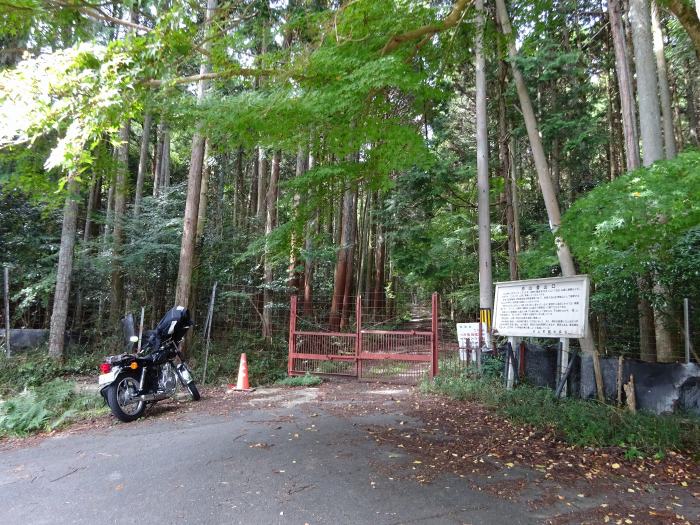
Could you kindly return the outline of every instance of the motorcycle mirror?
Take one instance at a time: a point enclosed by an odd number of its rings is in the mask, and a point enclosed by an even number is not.
[[[130,337],[129,341],[132,343],[137,343],[139,340],[138,336],[134,335]]]

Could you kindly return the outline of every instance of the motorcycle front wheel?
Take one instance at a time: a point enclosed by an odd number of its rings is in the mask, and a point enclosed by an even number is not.
[[[187,384],[187,388],[193,400],[196,401],[200,400],[201,397],[199,392],[194,382],[189,382],[191,383]]]
[[[141,417],[147,404],[143,401],[134,402],[130,400],[139,390],[139,383],[134,377],[127,375],[122,375],[115,380],[107,389],[106,396],[108,404],[114,416],[122,422],[131,422]]]
[[[182,385],[186,387],[194,401],[198,401],[201,397],[199,392],[192,378],[192,375],[189,369],[185,363],[181,363],[176,369]]]

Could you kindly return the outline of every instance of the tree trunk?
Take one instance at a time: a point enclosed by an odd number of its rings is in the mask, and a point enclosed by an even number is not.
[[[676,157],[676,147],[674,135],[673,115],[671,101],[671,96],[668,79],[667,66],[664,51],[663,35],[659,15],[659,11],[657,1],[651,0],[651,23],[653,38],[653,51],[655,56],[658,78],[658,89],[661,108],[665,154],[665,159],[671,159]]]
[[[198,250],[202,243],[207,216],[209,184],[211,175],[211,167],[209,163],[209,141],[205,140],[204,152],[200,190],[200,194],[198,210],[196,244]]]
[[[614,67],[608,74],[607,85],[608,105],[609,137],[609,149],[611,162],[610,171],[610,179],[611,181],[619,177],[624,171],[624,149],[625,139],[622,127],[620,99],[615,87],[619,85]],[[612,37],[606,39],[606,50],[608,53],[612,45]]]
[[[83,234],[83,241],[87,242],[94,236],[93,227],[94,229],[93,215],[99,207],[99,202],[101,190],[101,176],[93,174],[88,198]]]
[[[518,257],[515,230],[515,220],[513,196],[513,182],[510,161],[511,157],[509,132],[508,128],[505,97],[506,93],[506,64],[503,60],[499,60],[498,69],[498,128],[499,134],[498,139],[499,173],[504,182],[505,210],[509,271],[510,280],[518,280]]]
[[[649,166],[664,157],[661,124],[661,116],[659,100],[657,93],[658,78],[652,46],[651,17],[648,0],[630,0],[630,21],[634,46],[637,80],[637,87],[643,155],[643,166]],[[671,337],[664,321],[666,314],[662,309],[652,303],[653,309],[657,359],[661,361],[668,358],[672,351]],[[659,290],[659,283],[655,282],[652,287],[654,291]]]
[[[329,323],[331,330],[338,330],[340,327],[345,298],[346,276],[351,264],[350,259],[352,255],[352,237],[353,233],[352,218],[354,207],[353,191],[348,187],[344,193],[342,201],[342,216],[338,222],[341,223],[340,231],[340,239],[336,265],[334,276],[334,284]]]
[[[114,221],[112,240],[111,300],[109,321],[111,330],[115,330],[123,312],[124,292],[121,258],[124,239],[124,220],[126,209],[129,145],[130,124],[128,120],[122,124],[119,135],[120,144],[117,151],[117,171],[114,186],[114,209],[113,213]]]
[[[656,346],[654,328],[654,312],[648,298],[649,290],[649,284],[646,278],[638,278],[637,283],[639,292],[638,303],[639,325],[640,353],[640,360],[648,362],[656,362]]]
[[[301,238],[303,229],[298,226],[298,209],[301,199],[301,195],[296,191],[292,200],[292,216],[293,228],[291,233],[290,246],[290,256],[288,272],[288,286],[294,290],[294,293],[299,293],[301,288],[301,283],[304,274],[299,272],[300,262],[299,258]],[[305,171],[308,156],[300,145],[297,152],[295,177],[300,177]]]
[[[519,254],[522,246],[519,217],[519,199],[517,182],[518,180],[518,170],[520,159],[519,155],[516,156],[517,150],[517,143],[513,135],[512,125],[509,129],[510,141],[510,146],[511,188],[511,192],[513,215],[513,230],[515,245],[515,253]]]
[[[615,52],[616,68],[622,113],[622,122],[625,147],[625,156],[627,172],[639,168],[641,164],[634,101],[634,91],[627,53],[627,45],[620,12],[619,2],[615,0],[609,0],[608,6],[613,43]],[[656,361],[655,350],[653,312],[651,308],[651,304],[645,296],[647,291],[644,278],[640,278],[638,282],[639,294],[638,307],[640,336],[640,356],[643,361]]]
[[[304,289],[303,314],[309,317],[313,315],[313,290],[314,260],[312,255],[313,247],[313,240],[317,230],[320,217],[318,208],[312,216],[311,220],[306,224],[305,243],[304,280]],[[308,158],[307,170],[312,170],[315,165],[315,158],[310,151]]]
[[[638,102],[644,166],[649,166],[664,157],[661,126],[661,117],[658,94],[657,95],[658,78],[652,46],[651,19],[649,4],[649,0],[630,0],[629,20],[631,24],[636,70]]]
[[[531,148],[540,186],[548,215],[550,228],[555,237],[557,253],[563,276],[570,276],[577,275],[572,255],[566,243],[557,235],[561,220],[559,207],[549,174],[546,158],[530,97],[523,77],[517,64],[517,52],[514,41],[511,36],[512,32],[504,0],[496,0],[497,11],[503,33],[508,41],[512,73],[514,78]],[[604,401],[604,394],[598,355],[592,335],[589,330],[583,339],[579,340],[582,351],[593,356],[598,396],[599,400]]]
[[[343,291],[342,314],[340,328],[345,329],[349,324],[349,319],[350,313],[353,309],[354,303],[351,298],[353,291],[353,286],[355,250],[357,235],[357,211],[358,191],[355,187],[351,197],[351,209],[349,215],[344,214],[343,222],[344,220],[343,228],[349,228],[350,233],[348,253],[346,257],[347,265],[345,273],[345,282]]]
[[[152,122],[152,115],[149,110],[144,116],[143,131],[141,141],[140,153],[137,178],[135,191],[133,212],[135,217],[138,217],[140,213],[141,202],[143,194],[143,188],[146,171],[148,166],[149,158],[150,134]]]
[[[276,215],[278,195],[278,184],[280,171],[281,151],[274,151],[269,183],[266,196],[266,213],[265,234],[266,238],[264,272],[264,281],[263,332],[262,336],[270,342],[272,338],[272,296],[271,289],[273,281],[273,270],[272,263],[269,252],[269,237],[276,226]]]
[[[201,124],[199,124],[193,136],[190,167],[188,175],[188,185],[184,216],[177,284],[175,298],[175,304],[187,307],[189,303],[196,242],[197,225],[201,187],[202,172],[205,150],[205,138],[201,131]],[[205,25],[209,25],[217,5],[217,0],[207,0],[207,6],[205,18]],[[200,102],[204,99],[208,86],[207,80],[200,80],[198,88],[198,101]],[[200,74],[205,75],[209,70],[208,58],[204,55],[200,69]],[[204,50],[208,50],[206,42]]]
[[[374,274],[374,255],[376,247],[376,242],[377,220],[375,212],[379,211],[379,192],[376,191],[371,194],[369,204],[367,241],[366,264],[364,274],[365,283],[364,286],[364,295],[363,302],[367,307],[371,307],[373,303],[372,290]]]
[[[74,174],[69,174],[67,184],[68,190],[65,203],[57,270],[57,277],[51,318],[48,355],[54,358],[63,359],[64,351],[65,332],[69,302],[73,261],[73,255],[76,237],[78,210],[79,189]]]
[[[249,196],[248,207],[248,217],[251,218],[257,216],[258,193],[258,186],[259,150],[257,147],[253,149],[251,163],[251,176]]]
[[[244,183],[243,158],[244,151],[242,146],[238,148],[235,167],[235,185],[233,199],[233,224],[235,228],[239,228],[243,222],[243,218],[245,215],[243,208],[244,202]]]
[[[359,214],[361,218],[361,222],[358,227],[359,231],[358,254],[358,268],[356,277],[357,289],[357,296],[364,297],[369,291],[364,287],[365,281],[365,275],[368,271],[370,251],[370,236],[371,230],[370,226],[371,222],[370,213],[372,192],[368,189],[365,194],[362,204],[362,208]]]
[[[372,320],[381,320],[384,316],[386,304],[386,293],[385,289],[386,273],[386,248],[383,224],[377,220],[376,230],[374,257],[374,281],[372,293]]]
[[[170,162],[171,136],[168,124],[166,124],[163,131],[163,140],[162,157],[160,165],[160,191],[161,193],[169,189],[171,181],[170,178]]]
[[[314,259],[312,254],[313,248],[313,240],[317,227],[319,219],[319,214],[317,209],[307,225],[305,236],[305,245],[304,276],[303,282],[304,286],[303,291],[304,300],[303,303],[303,314],[306,316],[313,316],[313,291]]]
[[[693,87],[695,82],[693,79],[693,74],[694,70],[693,65],[688,59],[686,62],[687,76],[685,82],[686,108],[686,116],[688,121],[690,138],[692,143],[696,146],[700,146],[700,127],[698,124],[698,118],[695,103],[695,95]]]
[[[157,131],[157,137],[155,153],[153,177],[153,197],[159,196],[161,189],[161,168],[163,153],[165,123],[162,116]]]
[[[674,351],[674,338],[669,327],[672,321],[672,313],[671,296],[670,292],[665,284],[661,282],[657,274],[654,279],[653,290],[655,298],[655,305],[653,309],[654,319],[654,327],[657,357],[657,362],[673,362],[678,355]]]
[[[256,216],[258,227],[260,227],[264,230],[266,214],[266,200],[267,190],[268,166],[265,149],[261,147],[259,148],[258,167],[258,182],[257,187],[258,191],[257,198]]]
[[[627,47],[620,9],[619,0],[608,0],[608,9],[615,56],[615,65],[618,82],[622,115],[622,121],[625,149],[626,171],[632,171],[640,167],[639,143],[638,139],[634,101],[634,90],[627,55]]]
[[[484,17],[484,0],[476,0],[475,74],[476,92],[476,134],[477,190],[479,246],[479,294],[481,310],[492,310],[493,305],[491,240],[488,143],[487,88],[483,42],[485,22]],[[490,348],[490,325],[486,331],[486,345]]]
[[[101,177],[93,173],[90,184],[86,209],[83,233],[83,242],[88,243],[92,236],[93,223],[92,218],[98,203],[101,189]],[[76,305],[71,329],[81,331],[82,327],[83,309],[83,293],[81,285],[79,283],[76,298]]]

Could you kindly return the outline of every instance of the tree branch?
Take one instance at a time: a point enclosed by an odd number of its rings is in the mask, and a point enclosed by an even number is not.
[[[392,52],[403,43],[408,41],[420,39],[425,40],[440,32],[447,30],[457,25],[461,19],[464,11],[471,2],[471,0],[457,0],[448,16],[440,23],[427,25],[401,34],[392,36],[379,53],[383,56]]]
[[[695,48],[696,54],[700,58],[700,20],[697,12],[690,3],[683,0],[662,0],[661,4],[670,10],[677,18],[688,34]]]
[[[210,80],[230,78],[235,76],[250,77],[263,77],[284,76],[298,80],[307,78],[301,75],[283,75],[279,72],[270,70],[251,68],[237,68],[222,71],[193,75],[162,80],[158,79],[145,80],[144,84],[149,87],[160,87],[164,85],[178,85],[192,83],[204,80]]]
[[[96,8],[82,3],[74,3],[64,0],[50,0],[46,3],[50,6],[59,7],[69,9],[73,9],[86,16],[91,18],[108,22],[128,27],[143,32],[150,32],[152,29],[142,25],[128,20],[117,18],[107,14]]]

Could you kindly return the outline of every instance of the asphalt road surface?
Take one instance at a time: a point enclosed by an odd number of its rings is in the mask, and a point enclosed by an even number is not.
[[[195,523],[210,524],[510,524],[543,523],[548,515],[534,510],[523,500],[512,501],[481,490],[454,475],[439,475],[426,485],[392,470],[394,464],[410,472],[415,459],[401,449],[377,443],[368,428],[420,424],[400,414],[400,402],[406,391],[395,387],[364,385],[364,398],[347,412],[342,394],[330,400],[319,397],[319,389],[265,390],[244,397],[226,398],[221,390],[211,393],[200,403],[164,404],[138,423],[116,424],[106,416],[103,422],[0,450],[0,524],[18,524]],[[348,391],[347,398],[354,398],[357,392]]]

